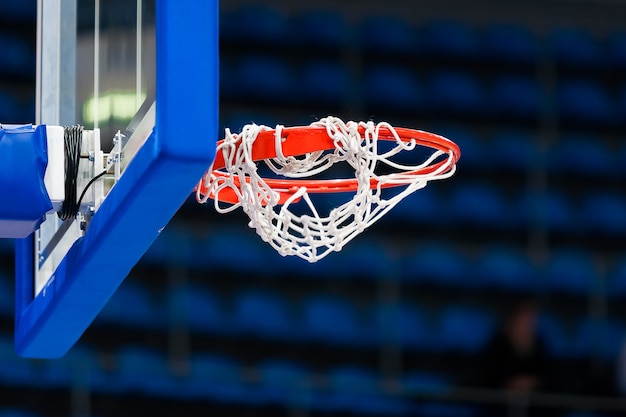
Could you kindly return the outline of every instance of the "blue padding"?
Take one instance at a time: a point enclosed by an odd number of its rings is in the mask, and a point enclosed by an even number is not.
[[[218,91],[218,31],[206,28],[217,27],[218,1],[176,0],[158,0],[156,5],[157,19],[157,101],[155,129],[109,194],[94,217],[85,236],[76,241],[43,290],[32,300],[32,245],[25,239],[16,244],[17,260],[16,326],[15,339],[16,349],[22,356],[49,358],[62,356],[78,339],[186,199],[214,157],[217,127]]]
[[[52,209],[52,205],[44,184],[44,175],[48,160],[45,126],[22,126],[4,129],[0,128],[0,238],[23,238],[28,236],[43,222],[46,212]]]

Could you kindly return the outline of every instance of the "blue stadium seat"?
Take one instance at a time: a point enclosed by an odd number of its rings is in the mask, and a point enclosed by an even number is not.
[[[534,65],[537,55],[538,46],[537,39],[528,27],[519,25],[500,23],[495,23],[488,26],[483,32],[482,47],[483,53],[488,59],[497,63],[503,62],[517,64]]]
[[[575,332],[573,342],[579,353],[584,356],[600,358],[610,363],[616,363],[619,355],[625,341],[626,331],[626,327],[621,323],[614,319],[610,318],[603,319],[590,317],[586,317],[578,323]]]
[[[484,415],[480,407],[473,405],[438,402],[423,402],[425,403],[418,404],[414,406],[411,415],[418,417],[476,417]]]
[[[32,120],[21,120],[20,104],[16,97],[12,94],[5,91],[0,91],[0,120],[3,120],[3,123],[17,123],[32,122]],[[1,58],[2,55],[0,55],[0,65],[2,65]]]
[[[224,127],[229,128],[232,133],[239,133],[245,125],[252,124],[269,126],[273,127],[278,124],[278,120],[270,114],[242,111],[240,112],[234,112],[229,114],[226,119]],[[222,130],[221,135],[225,134]]]
[[[481,282],[484,286],[512,292],[525,291],[533,291],[538,285],[536,274],[528,256],[518,248],[497,245],[485,249],[480,256],[477,264],[473,271],[471,279]]]
[[[401,278],[405,281],[419,283],[428,283],[443,286],[455,286],[461,288],[474,285],[468,281],[467,266],[467,261],[457,249],[451,245],[447,244],[439,244],[434,242],[426,246],[417,247],[409,253],[406,257],[402,258],[400,264]]]
[[[327,375],[329,383],[329,391],[317,391],[314,395],[312,407],[317,410],[336,413],[351,413],[359,415],[374,415],[397,416],[406,415],[409,409],[407,403],[395,397],[385,396],[379,389],[379,377],[372,370],[351,366],[340,366],[329,371]]]
[[[234,325],[238,331],[247,334],[269,338],[288,339],[298,339],[297,328],[291,321],[292,314],[290,314],[289,308],[285,300],[281,298],[278,294],[260,290],[244,290],[235,296],[234,303]]]
[[[434,21],[426,24],[421,33],[425,47],[430,54],[439,57],[453,59],[461,58],[466,59],[477,59],[480,55],[480,43],[478,38],[478,34],[474,29],[459,21],[443,20],[441,21]]]
[[[6,2],[2,2],[0,9],[0,14],[8,17],[12,21],[36,22],[37,13],[37,2],[30,0],[32,1]]]
[[[235,10],[228,12],[222,12],[220,19],[220,36],[223,41],[228,42],[235,42],[250,45],[283,46],[289,44],[293,39],[292,33],[287,15],[278,8],[255,4],[242,6]]]
[[[35,45],[28,42],[26,38],[22,38],[18,36],[10,36],[7,34],[0,34],[0,50],[2,50],[0,57],[0,74],[5,75],[16,76],[35,75],[35,58],[36,56]]]
[[[222,271],[229,271],[237,273],[272,273],[276,271],[275,261],[281,257],[264,242],[251,229],[244,232],[233,230],[221,232],[216,231],[203,242],[198,242],[193,249],[193,257],[206,262],[206,268],[215,269]]]
[[[380,242],[364,237],[357,238],[345,246],[340,252],[331,255],[331,262],[324,274],[325,277],[331,277],[342,280],[379,280],[392,278],[391,275],[394,267],[389,248]]]
[[[247,404],[256,399],[249,387],[242,383],[243,376],[239,365],[234,361],[229,358],[208,353],[200,353],[191,357],[189,365],[191,374],[185,382],[185,394],[188,398],[205,400],[210,399],[220,402]]]
[[[297,44],[299,48],[306,48],[309,52],[311,47],[321,50],[338,50],[345,46],[351,36],[350,29],[344,15],[330,10],[306,10],[300,15],[294,18],[292,25]]]
[[[309,297],[303,304],[304,321],[302,324],[301,329],[309,339],[322,343],[330,344],[364,346],[368,341],[363,333],[355,306],[351,305],[348,300],[329,296],[318,295]]]
[[[615,165],[615,157],[607,144],[603,142],[601,137],[590,136],[579,134],[563,135],[558,142],[549,149],[547,163],[547,167],[550,172],[582,175],[595,177],[612,175],[611,174]]]
[[[5,256],[12,257],[14,252],[14,240],[12,239],[4,238],[0,238],[0,256]]]
[[[606,278],[606,291],[607,297],[612,298],[612,299],[626,297],[626,256],[622,255],[612,264],[608,270]]]
[[[511,75],[501,75],[493,80],[492,101],[492,106],[497,110],[500,115],[528,119],[536,119],[540,116],[544,100],[544,95],[541,87],[537,79],[529,76]]]
[[[482,226],[486,226],[492,228],[508,228],[514,225],[511,222],[513,213],[510,206],[504,199],[503,193],[494,186],[479,182],[473,183],[460,183],[456,182],[449,198],[449,219],[453,224]]]
[[[453,389],[453,384],[449,377],[442,374],[424,371],[411,371],[404,374],[401,379],[402,387],[408,395],[412,396],[421,395],[444,395]]]
[[[575,411],[571,412],[567,412],[560,417],[612,417],[608,414],[600,412],[584,412]]]
[[[442,349],[467,353],[474,354],[480,351],[486,344],[493,333],[495,326],[495,321],[493,316],[486,311],[473,308],[457,306],[445,308],[440,314],[439,319],[439,327],[438,340]]]
[[[8,276],[8,275],[1,271],[0,272],[0,315],[7,317],[12,317],[14,313],[15,297],[15,291],[12,277]]]
[[[488,170],[490,162],[487,158],[489,150],[485,140],[474,131],[465,127],[457,125],[444,125],[433,128],[432,132],[441,135],[451,140],[457,144],[461,150],[461,159],[458,165],[464,169],[481,170]]]
[[[622,69],[626,68],[626,31],[615,31],[608,36],[607,45],[607,53],[609,61],[613,66],[617,68]]]
[[[547,290],[555,292],[579,296],[585,296],[592,290],[599,280],[599,273],[592,257],[592,254],[581,249],[569,248],[561,248],[554,251],[547,263],[540,272],[542,280]]]
[[[159,266],[164,266],[169,264],[189,266],[196,266],[197,260],[191,256],[192,240],[191,236],[187,233],[174,227],[167,227],[159,236],[144,255],[141,260],[142,264],[154,265]]]
[[[116,356],[117,362],[117,371],[114,378],[111,382],[111,387],[118,392],[138,392],[150,395],[171,397],[175,397],[182,394],[184,387],[180,380],[173,377],[169,370],[167,357],[163,354],[155,350],[142,347],[128,346],[120,349]]]
[[[341,391],[367,393],[376,393],[379,389],[379,377],[371,370],[359,367],[347,365],[343,365],[329,370],[327,375],[331,389]]]
[[[393,345],[409,351],[414,350],[426,350],[434,348],[433,332],[429,325],[427,315],[414,305],[402,304],[377,306],[373,308],[373,320],[378,342],[381,345]]]
[[[549,355],[556,357],[574,357],[576,354],[570,341],[571,335],[568,337],[565,330],[565,326],[555,315],[548,312],[542,312],[539,316],[537,326],[537,334],[544,344]]]
[[[545,312],[540,315],[538,326],[538,334],[544,342],[550,355],[559,358],[579,359],[594,357],[610,361],[615,361],[624,341],[624,326],[612,320],[605,321],[587,317],[576,320],[563,320],[550,313]]]
[[[296,81],[294,71],[287,60],[267,55],[245,55],[233,64],[230,76],[231,82],[226,93],[230,96],[240,99],[250,99],[261,100],[265,103],[284,103],[292,101],[295,95],[296,88]]]
[[[347,68],[343,63],[337,61],[323,60],[309,61],[303,68],[299,78],[301,89],[300,100],[312,105],[320,104],[340,106],[347,100],[351,90],[351,78]]]
[[[488,147],[483,162],[487,167],[497,171],[506,170],[514,170],[521,173],[525,173],[538,163],[539,149],[537,139],[527,132],[520,130],[499,130],[494,134]]]
[[[306,402],[307,392],[309,388],[310,378],[310,374],[308,370],[300,364],[280,359],[271,359],[263,362],[257,368],[261,380],[260,393],[266,403],[284,405],[296,404]]]
[[[93,348],[79,343],[73,347],[64,357],[50,362],[45,372],[46,375],[43,381],[52,381],[52,384],[60,385],[65,381],[69,373],[73,384],[86,387],[96,392],[111,391],[110,373],[103,364],[100,356],[100,352]],[[69,386],[69,383],[65,383],[65,387]]]
[[[402,19],[389,16],[372,16],[363,20],[360,25],[359,34],[364,53],[369,56],[373,53],[388,55],[392,54],[410,56],[416,55],[419,51],[420,46],[416,29],[407,21]]]
[[[446,220],[441,214],[441,209],[444,202],[435,184],[433,187],[427,186],[426,189],[419,190],[407,196],[395,207],[389,212],[386,216],[407,225],[437,225],[444,224]]]
[[[418,75],[405,67],[400,66],[382,65],[377,65],[366,68],[364,83],[364,100],[368,109],[377,110],[383,109],[388,110],[400,110],[407,113],[423,110],[425,104],[424,99],[424,91],[418,79]]]
[[[571,122],[578,122],[607,125],[613,124],[617,115],[615,111],[614,104],[605,87],[595,80],[589,79],[567,79],[562,82],[558,88],[558,107],[560,115],[564,120]]]
[[[427,100],[431,103],[435,112],[459,113],[470,115],[481,115],[488,114],[490,110],[486,95],[486,92],[480,81],[471,73],[458,70],[454,71],[450,70],[443,70],[430,74],[428,81],[428,95]]]
[[[16,354],[12,339],[4,335],[0,335],[0,383],[5,386],[9,385],[16,386],[41,386],[42,382],[42,375],[36,367],[33,361],[27,359],[21,358]]]
[[[137,283],[127,281],[121,285],[104,307],[95,321],[104,324],[112,324],[122,326],[152,328],[164,328],[167,322],[167,308],[156,304],[149,293],[148,289]]]
[[[172,312],[172,318],[173,324],[186,326],[190,331],[195,332],[210,333],[214,332],[221,333],[229,333],[234,331],[230,318],[225,316],[223,308],[217,296],[207,287],[196,285],[190,285],[188,286],[175,288],[169,291],[169,299]]]
[[[599,233],[611,236],[620,236],[626,234],[626,200],[621,194],[599,191],[586,194],[582,207],[581,214],[581,227],[586,231],[593,234]]]
[[[52,389],[57,388],[66,389],[78,381],[77,374],[62,361],[54,360],[50,361],[47,361],[38,365],[42,368],[37,370],[40,372],[40,382],[39,384],[47,389]],[[80,381],[84,383],[84,379]]]
[[[525,193],[521,196],[521,200],[516,206],[520,208],[520,212],[523,216],[520,223],[532,226],[533,225],[553,231],[575,233],[578,229],[578,216],[568,198],[559,189],[552,189],[542,194]]]
[[[43,415],[29,410],[10,407],[4,407],[0,409],[0,417],[44,417]]]
[[[606,65],[606,58],[603,53],[603,49],[598,41],[594,39],[592,34],[580,28],[567,27],[569,28],[555,28],[550,35],[549,40],[555,58],[557,63],[571,67],[584,68],[597,68]]]

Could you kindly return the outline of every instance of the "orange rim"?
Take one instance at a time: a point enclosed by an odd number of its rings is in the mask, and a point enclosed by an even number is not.
[[[282,129],[282,152],[285,157],[301,155],[308,153],[333,149],[336,141],[329,137],[325,127],[308,127],[291,127]],[[268,178],[264,180],[272,189],[280,194],[279,204],[283,204],[288,199],[301,187],[306,187],[308,193],[350,192],[358,190],[358,182],[357,178],[328,180],[324,179],[309,180],[297,179],[278,179]],[[415,141],[417,145],[431,148],[448,154],[452,153],[453,162],[445,173],[456,164],[460,157],[460,149],[455,143],[445,137],[428,132],[405,128],[393,128],[401,141],[408,142]],[[276,158],[275,129],[270,129],[259,133],[253,145],[252,152],[252,161],[257,161]],[[212,167],[212,174],[216,176],[218,181],[222,178],[227,179],[231,175],[220,170],[226,166],[223,153],[218,151]],[[449,160],[442,160],[417,170],[402,173],[405,175],[426,175],[437,171],[447,164]],[[220,201],[236,204],[238,199],[235,193],[230,188],[221,189],[218,197]],[[389,129],[382,127],[379,131],[378,139],[392,141],[397,140]],[[374,188],[378,186],[379,181],[371,178],[369,187]],[[385,188],[403,185],[392,183],[385,183],[380,186]],[[209,191],[201,182],[200,193],[205,194]],[[240,182],[238,178],[232,178],[236,187],[240,187]],[[365,132],[364,127],[359,127],[359,132],[362,136]],[[224,141],[218,142],[218,146]]]

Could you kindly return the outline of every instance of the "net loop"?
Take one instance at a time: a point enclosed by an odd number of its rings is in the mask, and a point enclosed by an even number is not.
[[[424,187],[429,181],[447,178],[454,174],[460,154],[458,146],[444,137],[427,132],[394,127],[387,123],[343,121],[334,117],[327,117],[304,127],[286,128],[280,125],[273,128],[252,124],[244,126],[239,135],[225,129],[225,138],[218,143],[215,162],[196,187],[196,198],[202,204],[213,198],[216,211],[226,213],[241,207],[250,219],[249,224],[262,239],[284,256],[294,255],[314,263],[334,251],[339,251],[350,241],[377,221],[409,194]],[[320,213],[312,198],[315,193],[350,192],[352,196],[326,213]],[[324,173],[338,163],[348,164],[354,171],[354,177],[329,180],[311,178]],[[401,152],[411,152],[418,148],[430,150],[430,155],[415,165],[393,161]],[[266,167],[276,178],[263,177],[259,172],[260,165]],[[386,191],[389,187],[399,191],[393,193]],[[381,146],[383,140],[388,150]]]

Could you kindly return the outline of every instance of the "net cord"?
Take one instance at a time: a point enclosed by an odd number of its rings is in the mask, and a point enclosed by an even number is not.
[[[406,165],[389,160],[401,152],[411,151],[421,144],[415,139],[401,138],[396,129],[388,123],[358,122],[344,122],[338,118],[328,117],[310,125],[316,128],[323,127],[335,145],[331,150],[310,152],[300,156],[285,155],[282,148],[285,141],[284,126],[278,126],[274,129],[257,125],[246,125],[239,134],[234,134],[227,128],[224,140],[218,144],[217,152],[223,156],[224,169],[210,169],[197,186],[196,195],[198,202],[205,203],[212,197],[216,212],[227,213],[241,207],[250,219],[249,226],[283,256],[294,255],[314,263],[332,252],[337,251],[381,218],[408,195],[424,187],[430,181],[448,178],[455,173],[458,156],[451,148],[446,152],[437,146],[425,161],[416,165]],[[260,133],[274,130],[275,158],[262,160],[274,174],[292,179],[309,177],[322,173],[338,162],[348,163],[355,171],[356,187],[353,198],[332,209],[328,215],[321,216],[310,197],[310,192],[324,192],[324,187],[314,191],[307,187],[305,181],[289,180],[274,182],[259,175],[257,162],[253,157],[255,143]],[[382,136],[395,143],[392,149],[379,154],[379,141]],[[383,188],[405,186],[396,195],[383,197]],[[307,214],[299,215],[290,209],[296,203],[306,205]],[[383,165],[400,172],[379,175],[375,171]],[[236,197],[228,201],[220,201],[220,194],[231,193]]]

